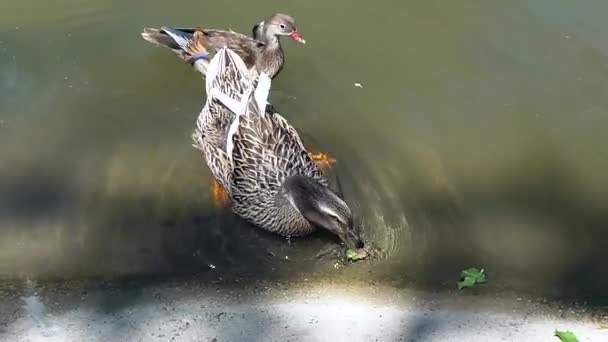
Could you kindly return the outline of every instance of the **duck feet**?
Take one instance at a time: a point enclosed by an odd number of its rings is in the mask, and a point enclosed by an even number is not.
[[[213,180],[212,190],[214,205],[218,208],[225,208],[229,206],[230,202],[230,200],[228,194],[221,184],[219,183],[215,180]]]
[[[337,163],[336,162],[336,159],[324,153],[319,152],[315,154],[309,153],[309,155],[314,162],[318,165],[323,168],[331,168],[333,164]]]

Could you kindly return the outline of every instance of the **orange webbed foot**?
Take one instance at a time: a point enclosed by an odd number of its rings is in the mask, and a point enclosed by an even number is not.
[[[219,208],[224,208],[229,206],[230,202],[230,200],[228,194],[221,184],[214,180],[213,183],[212,187],[213,199],[215,206]]]
[[[318,152],[320,153],[313,154],[309,154],[312,160],[316,163],[321,167],[325,167],[329,168],[333,167],[331,166],[336,163],[336,159],[324,153]]]

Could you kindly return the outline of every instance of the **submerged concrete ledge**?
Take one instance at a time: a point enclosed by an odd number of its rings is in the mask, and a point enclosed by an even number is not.
[[[336,286],[312,282],[284,283],[215,284],[201,281],[143,284],[136,283],[122,284],[47,286],[31,282],[2,289],[0,341],[212,341],[216,342],[269,341],[558,341],[552,334],[556,329],[574,331],[581,341],[608,341],[608,315],[592,311],[584,307],[566,307],[507,293],[496,296],[476,295],[472,292],[425,292],[364,284],[342,285]]]

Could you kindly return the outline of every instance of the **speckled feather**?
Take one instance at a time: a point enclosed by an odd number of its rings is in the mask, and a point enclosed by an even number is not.
[[[192,137],[194,142],[193,146],[202,151],[205,157],[207,163],[213,175],[223,187],[229,191],[229,186],[227,182],[230,162],[226,153],[226,140],[228,130],[230,125],[234,120],[235,114],[229,110],[216,99],[208,96],[205,105],[202,110],[197,119],[195,131],[193,132]],[[244,67],[232,61],[226,61],[225,55],[221,54],[213,62],[224,66],[221,73],[217,73],[218,67],[213,67],[210,76],[206,80],[206,85],[207,93],[213,88],[218,89],[233,98],[240,99],[240,95],[251,85],[251,81],[249,77],[242,77],[240,68]]]
[[[298,175],[308,176],[317,180],[324,185],[328,184],[318,166],[310,158],[294,128],[279,114],[274,114],[262,116],[249,109],[248,114],[240,118],[239,127],[233,138],[234,146],[232,156],[231,195],[234,202],[233,209],[238,215],[263,228],[282,235],[299,236],[308,234],[314,231],[314,227],[289,203],[281,199],[281,186],[288,177]]]
[[[240,115],[233,134],[228,137],[228,131],[237,116],[220,103],[213,96],[209,97],[197,121],[197,128],[193,135],[195,146],[203,152],[215,178],[222,184],[231,197],[233,211],[246,220],[262,228],[284,236],[300,236],[312,233],[315,229],[289,201],[283,193],[282,183],[290,176],[299,175],[311,177],[324,186],[328,183],[317,164],[311,159],[295,129],[279,113],[261,112],[254,98],[254,94],[250,94],[245,113]],[[215,79],[207,78],[208,94],[214,88],[219,89],[229,97],[237,101],[242,101],[241,96],[248,88],[258,84],[258,74],[246,69],[236,55],[222,49],[209,65],[209,72]],[[226,152],[227,139],[231,140],[233,146],[230,157]]]

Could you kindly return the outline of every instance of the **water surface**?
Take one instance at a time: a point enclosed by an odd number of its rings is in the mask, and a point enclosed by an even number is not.
[[[608,285],[607,252],[608,155],[606,151],[608,119],[608,29],[605,25],[608,4],[601,1],[534,0],[530,1],[426,1],[324,2],[315,0],[302,3],[236,1],[227,6],[219,2],[184,1],[177,3],[162,1],[24,0],[8,2],[0,13],[0,275],[5,277],[36,276],[65,277],[131,275],[154,273],[226,274],[236,272],[263,277],[301,277],[310,274],[334,275],[399,284],[414,280],[427,284],[452,283],[461,269],[473,265],[486,268],[495,285],[560,295],[601,296]],[[337,170],[346,198],[357,213],[365,238],[378,254],[375,260],[340,268],[334,255],[317,255],[336,241],[323,234],[288,242],[247,225],[212,206],[209,173],[189,138],[204,98],[203,80],[166,50],[154,48],[138,36],[143,27],[164,25],[217,27],[249,32],[252,25],[276,10],[294,15],[308,44],[285,43],[287,66],[273,84],[271,96],[278,109],[321,150],[338,158]]]

